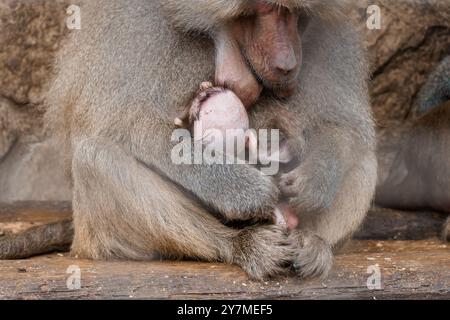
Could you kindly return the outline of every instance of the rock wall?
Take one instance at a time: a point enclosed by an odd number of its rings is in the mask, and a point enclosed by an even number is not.
[[[62,200],[70,198],[70,189],[62,173],[61,161],[56,149],[52,147],[47,140],[42,121],[43,111],[41,105],[43,89],[51,74],[51,60],[61,44],[61,40],[67,32],[64,22],[65,9],[66,5],[64,0],[23,0],[19,1],[7,0],[0,0],[0,201],[33,199],[38,200]]]
[[[450,0],[385,0],[371,1],[363,0],[358,3],[360,8],[355,10],[353,17],[364,36],[372,71],[372,77],[369,86],[374,117],[377,125],[378,141],[379,181],[384,181],[388,174],[398,149],[399,136],[402,132],[401,127],[402,122],[415,118],[417,114],[417,106],[415,100],[419,91],[432,71],[441,60],[450,55]],[[363,22],[367,19],[366,8],[372,4],[377,4],[381,9],[381,30],[369,30]]]
[[[61,41],[68,32],[65,27],[64,20],[68,0],[0,0],[0,201],[21,200],[64,200],[70,198],[70,187],[64,176],[58,151],[49,142],[42,123],[43,110],[41,105],[43,89],[51,74],[51,62],[55,53],[61,45]],[[415,115],[414,100],[418,91],[435,65],[446,56],[450,54],[450,4],[448,0],[379,0],[375,1],[360,0],[351,17],[364,35],[372,68],[372,79],[370,85],[374,115],[378,126],[381,145],[389,145],[389,139],[385,132],[389,132],[389,128],[398,124]],[[381,30],[369,30],[366,26],[367,15],[366,8],[373,3],[381,7]]]
[[[372,79],[370,83],[370,88],[374,115],[380,127],[395,125],[416,114],[414,100],[419,90],[436,64],[450,54],[450,0],[386,0],[370,1],[364,0],[358,2],[360,9],[355,11],[355,18],[365,37],[372,68]],[[372,4],[380,5],[382,30],[368,30],[363,23],[366,18],[365,8]]]

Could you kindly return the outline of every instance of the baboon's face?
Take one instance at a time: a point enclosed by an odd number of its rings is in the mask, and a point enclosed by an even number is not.
[[[238,19],[232,23],[232,33],[236,38],[243,56],[247,63],[250,70],[257,79],[264,87],[272,90],[278,97],[287,97],[292,94],[296,86],[300,72],[302,56],[301,41],[299,31],[299,15],[289,11],[287,8],[267,3],[262,0],[256,0],[253,6],[253,12],[249,15]]]

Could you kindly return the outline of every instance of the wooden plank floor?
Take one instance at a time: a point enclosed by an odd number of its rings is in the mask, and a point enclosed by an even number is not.
[[[220,298],[235,299],[382,299],[396,298],[417,299],[450,299],[450,244],[431,239],[432,240],[353,240],[342,253],[336,256],[334,268],[327,279],[306,281],[290,277],[281,277],[264,282],[251,281],[238,267],[221,264],[164,261],[150,262],[106,262],[82,260],[71,257],[66,253],[42,256],[24,260],[10,261],[0,261],[0,299],[108,299],[148,298],[179,299],[216,299]],[[0,206],[0,232],[16,232],[20,229],[45,222],[52,222],[70,215],[70,205],[22,205],[16,206]],[[74,275],[66,272],[70,266],[79,268],[81,285],[81,289],[68,288],[67,283],[73,284]],[[381,277],[381,290],[374,290],[367,286],[368,278],[372,279],[379,269]],[[410,226],[398,227],[398,231],[395,235],[406,238],[408,228],[416,228],[413,222]],[[360,233],[360,238],[373,234],[373,231]],[[435,220],[440,222],[443,217],[436,215]]]

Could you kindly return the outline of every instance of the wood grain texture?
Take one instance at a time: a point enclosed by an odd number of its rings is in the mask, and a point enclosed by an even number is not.
[[[292,277],[282,277],[263,282],[251,281],[240,268],[228,265],[193,262],[160,261],[148,262],[117,261],[113,262],[81,260],[66,253],[41,256],[30,259],[10,261],[0,261],[0,299],[214,299],[389,299],[393,298],[416,299],[450,299],[450,244],[431,239],[410,241],[390,240],[353,240],[336,256],[334,267],[327,279],[303,281]],[[420,238],[433,237],[439,233],[445,215],[394,211],[382,209],[374,209],[367,219],[364,227],[358,235],[359,238]],[[41,224],[66,219],[71,215],[70,203],[21,203],[0,205],[0,232],[13,233]],[[79,266],[81,273],[81,290],[68,290],[66,283],[71,274],[66,271],[71,265]],[[371,275],[367,269],[377,265],[381,274],[382,290],[369,290],[366,282]]]
[[[48,202],[26,201],[24,202],[18,202],[6,204],[7,203],[0,203],[0,236],[9,233],[17,233],[35,226],[50,223],[52,223],[70,218],[72,214],[70,202]]]
[[[221,264],[164,261],[152,262],[108,262],[81,260],[58,254],[38,257],[26,260],[8,261],[0,261],[0,299],[192,299],[375,299],[401,298],[410,299],[450,299],[450,246],[438,241],[356,241],[351,243],[345,254],[337,255],[333,270],[327,279],[323,280],[302,281],[291,277],[282,277],[265,282],[252,282],[238,267]],[[382,290],[371,290],[367,289],[368,266],[379,265],[382,278]],[[81,271],[81,290],[68,290],[66,282],[70,275],[66,271],[70,265],[77,265]]]
[[[383,208],[372,208],[365,220],[360,231],[353,236],[358,239],[379,239],[402,240],[419,240],[440,237],[445,220],[448,214],[435,212],[424,212],[402,211]]]

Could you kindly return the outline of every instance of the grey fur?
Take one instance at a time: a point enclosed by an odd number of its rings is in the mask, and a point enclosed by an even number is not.
[[[423,114],[433,108],[437,107],[446,101],[450,99],[450,56],[448,56],[440,62],[440,63],[433,71],[429,76],[427,81],[421,89],[418,95],[417,104],[419,108],[419,112]]]
[[[75,233],[72,252],[82,257],[98,259],[150,259],[156,253],[179,258],[185,257],[238,264],[256,279],[294,270],[301,276],[313,276],[327,273],[332,263],[331,249],[346,240],[360,225],[371,203],[376,183],[376,166],[374,132],[367,94],[367,65],[358,35],[342,15],[344,2],[293,0],[278,1],[280,5],[304,7],[312,13],[310,24],[303,33],[304,61],[297,94],[283,103],[264,95],[250,113],[252,128],[280,128],[300,161],[298,168],[289,175],[294,195],[291,202],[300,214],[300,229],[288,233],[279,226],[259,225],[238,230],[225,226],[211,214],[211,210],[227,217],[265,217],[271,214],[279,199],[279,189],[275,180],[264,176],[252,166],[176,166],[170,160],[173,120],[202,82],[214,77],[214,42],[201,33],[239,14],[245,14],[246,1],[211,0],[204,7],[196,2],[167,0],[162,7],[159,1],[137,0],[98,0],[83,3],[83,29],[73,32],[58,60],[56,77],[49,91],[47,120],[59,136],[59,144],[66,147],[67,161],[74,184],[73,204]],[[198,33],[184,33],[182,29],[195,29]]]
[[[379,176],[382,177],[377,188],[376,197],[377,203],[384,206],[405,209],[432,209],[446,212],[450,212],[450,196],[448,191],[450,187],[450,164],[449,160],[450,140],[450,72],[450,56],[441,61],[429,76],[426,82],[419,92],[416,104],[421,114],[417,119],[412,119],[400,126],[389,131],[389,136],[384,137],[383,141],[389,141],[389,146],[380,145],[378,157],[391,160],[386,161],[380,168]],[[442,238],[450,242],[450,219],[444,224]]]

